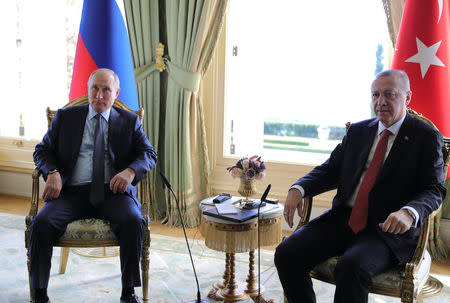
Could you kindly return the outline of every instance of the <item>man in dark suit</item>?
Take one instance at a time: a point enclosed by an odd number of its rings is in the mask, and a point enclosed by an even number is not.
[[[37,145],[34,154],[34,161],[46,181],[42,196],[46,203],[31,223],[30,246],[30,269],[31,283],[35,294],[33,302],[49,302],[47,293],[53,245],[64,233],[68,224],[75,220],[92,217],[109,220],[112,229],[119,239],[122,277],[122,288],[121,303],[135,303],[140,301],[134,294],[134,287],[141,285],[139,269],[143,237],[144,220],[141,215],[140,204],[136,197],[136,185],[145,173],[156,166],[157,155],[144,133],[138,116],[128,111],[112,107],[120,91],[119,78],[111,69],[99,69],[92,73],[88,82],[89,105],[68,107],[58,110],[42,142]]]
[[[378,74],[371,86],[373,108],[376,118],[352,124],[343,140],[334,150],[327,161],[300,179],[290,188],[286,199],[284,217],[291,228],[295,210],[301,215],[303,211],[301,201],[302,197],[313,196],[337,187],[337,193],[333,200],[331,209],[303,226],[282,242],[276,249],[275,262],[284,291],[289,302],[316,302],[309,271],[318,264],[333,256],[341,255],[334,273],[336,284],[334,302],[367,302],[372,277],[400,263],[406,264],[411,258],[418,239],[421,224],[433,210],[437,209],[445,195],[442,152],[442,135],[426,123],[407,114],[406,107],[411,99],[409,80],[405,72],[398,70],[388,70]]]

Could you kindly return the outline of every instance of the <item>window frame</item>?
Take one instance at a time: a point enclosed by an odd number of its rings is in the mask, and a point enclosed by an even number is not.
[[[225,192],[235,195],[239,195],[237,191],[239,184],[239,180],[232,177],[225,169],[234,164],[241,157],[245,155],[228,156],[224,154],[225,114],[225,106],[226,98],[225,94],[226,64],[225,65],[226,58],[225,54],[226,48],[226,19],[217,43],[216,49],[209,68],[203,79],[200,90],[201,101],[203,105],[204,110],[209,159],[211,172],[210,181],[214,195]],[[262,193],[268,184],[272,184],[270,195],[271,197],[278,198],[283,204],[290,187],[297,179],[310,171],[315,165],[310,164],[292,163],[280,161],[265,161],[266,167],[266,177],[256,185],[258,195]],[[337,190],[332,190],[315,197],[314,205],[329,208]],[[264,161],[264,153],[262,157]]]
[[[35,166],[33,159],[33,154],[35,147],[39,142],[38,140],[28,140],[20,138],[10,137],[0,137],[0,171],[14,172],[25,173],[30,173],[34,170]]]

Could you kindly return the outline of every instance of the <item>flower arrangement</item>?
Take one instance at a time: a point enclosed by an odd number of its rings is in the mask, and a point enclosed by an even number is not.
[[[238,160],[236,164],[227,168],[228,172],[230,172],[233,178],[239,177],[244,178],[248,180],[254,180],[252,179],[260,180],[265,177],[265,166],[263,161],[262,161],[260,156],[255,155],[249,158],[245,157],[239,160]]]

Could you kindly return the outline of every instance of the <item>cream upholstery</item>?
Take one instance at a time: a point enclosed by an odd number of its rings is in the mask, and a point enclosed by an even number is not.
[[[70,223],[67,227],[67,229],[63,236],[60,239],[60,243],[65,242],[81,240],[86,240],[95,239],[101,241],[115,241],[116,237],[111,229],[108,221],[100,219],[89,218],[75,221]]]

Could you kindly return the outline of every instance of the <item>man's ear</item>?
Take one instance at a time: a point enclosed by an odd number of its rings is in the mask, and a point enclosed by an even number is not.
[[[117,99],[121,89],[119,88],[116,92],[115,100],[116,99]]]
[[[405,105],[408,106],[411,101],[412,93],[412,91],[408,91],[407,93],[406,91]]]

